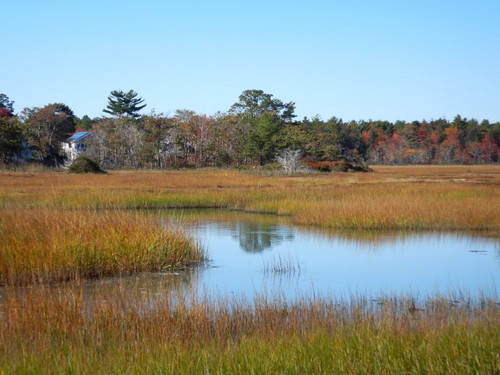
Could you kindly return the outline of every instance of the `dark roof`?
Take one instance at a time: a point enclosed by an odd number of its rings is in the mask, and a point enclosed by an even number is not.
[[[76,141],[88,135],[90,133],[88,132],[78,132],[72,135],[72,136],[68,138],[68,141]]]

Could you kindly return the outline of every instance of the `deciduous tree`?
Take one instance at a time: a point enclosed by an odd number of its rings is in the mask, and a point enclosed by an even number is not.
[[[143,155],[146,159],[145,162],[150,162],[152,167],[163,169],[166,164],[166,160],[175,150],[174,138],[173,134],[174,126],[174,122],[172,118],[168,118],[160,114],[158,115],[153,112],[149,115],[143,116],[139,125],[144,132],[145,147],[143,151]]]
[[[40,109],[35,109],[32,111],[26,111],[29,117],[26,119],[28,142],[38,152],[41,159],[46,162],[53,165],[57,165],[62,162],[62,156],[60,152],[61,146],[61,142],[65,140],[75,130],[74,123],[71,117],[73,112],[68,113],[64,112],[70,108],[59,103],[48,105]]]
[[[298,150],[284,149],[278,153],[276,158],[277,162],[281,164],[285,172],[290,174],[295,172],[299,169],[301,154],[302,156],[302,151]]]
[[[233,113],[256,118],[265,113],[266,112],[272,112],[281,119],[285,121],[291,121],[295,116],[294,112],[295,108],[295,103],[291,102],[287,103],[283,103],[281,100],[273,98],[273,95],[265,93],[261,90],[245,90],[239,97],[239,102],[232,105],[230,112]]]

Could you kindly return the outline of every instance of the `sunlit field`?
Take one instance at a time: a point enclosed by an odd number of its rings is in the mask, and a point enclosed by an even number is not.
[[[84,294],[83,279],[132,274],[136,272],[172,270],[194,265],[205,259],[204,249],[180,228],[134,209],[189,208],[218,208],[285,215],[295,224],[342,229],[370,229],[369,233],[385,230],[471,231],[478,235],[500,236],[500,166],[427,166],[423,167],[374,167],[374,173],[322,173],[286,176],[255,170],[112,171],[107,175],[75,175],[48,171],[0,172],[0,374],[70,373],[75,374],[338,374],[500,374],[500,305],[495,294],[472,298],[460,294],[419,300],[416,296],[389,296],[373,299],[362,296],[348,300],[307,296],[296,301],[284,301],[278,296],[257,296],[252,302],[223,296],[208,296],[205,301],[184,300],[182,293],[173,298],[155,292],[155,287],[121,288],[111,296],[105,289],[96,288],[92,295]]]
[[[178,229],[162,227],[157,221],[129,213],[111,212],[104,213],[48,209],[3,209],[0,219],[0,285],[19,285],[36,284],[115,275],[124,275],[144,271],[159,271],[184,267],[192,263],[197,263],[205,257],[203,251],[194,240]]]
[[[374,167],[375,173],[334,173],[288,176],[226,170],[211,170],[112,172],[108,175],[69,175],[62,173],[17,172],[13,173],[4,172],[0,174],[0,208],[5,209],[32,208],[72,209],[200,207],[215,207],[290,215],[294,223],[335,228],[455,230],[470,230],[488,232],[492,235],[500,231],[500,166],[423,166],[401,167]]]

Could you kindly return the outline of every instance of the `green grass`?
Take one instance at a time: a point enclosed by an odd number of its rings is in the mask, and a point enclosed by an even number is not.
[[[499,371],[500,314],[498,305],[490,300],[453,302],[441,297],[428,300],[415,310],[413,298],[388,298],[376,302],[361,298],[350,301],[322,299],[318,298],[287,303],[279,300],[257,299],[252,303],[232,300],[209,299],[203,302],[190,301],[186,304],[172,304],[166,297],[137,291],[128,291],[118,296],[97,295],[91,304],[82,294],[81,288],[75,287],[56,292],[45,288],[32,290],[21,296],[7,289],[0,312],[0,373],[145,374],[345,374],[493,374]]]

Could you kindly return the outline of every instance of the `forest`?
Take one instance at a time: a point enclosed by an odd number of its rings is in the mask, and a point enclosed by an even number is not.
[[[294,102],[286,103],[261,90],[245,90],[228,110],[211,115],[201,114],[186,109],[178,110],[171,116],[160,113],[138,114],[147,106],[133,89],[127,92],[116,90],[109,93],[107,106],[102,110],[106,116],[95,118],[87,116],[77,117],[65,103],[52,103],[42,107],[26,108],[15,114],[14,103],[6,94],[0,94],[0,164],[9,165],[36,163],[52,166],[64,165],[65,157],[60,144],[76,131],[91,131],[86,141],[86,154],[106,169],[160,169],[182,167],[196,167],[261,166],[273,164],[284,150],[292,151],[311,164],[324,162],[339,161],[365,166],[371,164],[397,165],[432,164],[477,164],[498,163],[500,154],[500,122],[481,121],[456,115],[452,120],[444,119],[413,121],[354,120],[348,121],[335,117],[325,120],[317,116],[300,120],[296,119]]]

